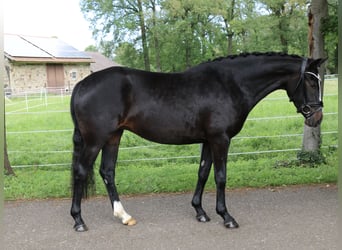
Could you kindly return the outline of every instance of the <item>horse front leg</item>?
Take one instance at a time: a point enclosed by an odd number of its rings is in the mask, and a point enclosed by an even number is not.
[[[118,133],[108,141],[102,149],[102,157],[101,161],[100,174],[105,184],[111,203],[113,210],[114,217],[116,217],[120,219],[124,225],[135,225],[136,221],[133,217],[126,212],[122,205],[116,188],[115,181],[115,168],[117,159],[120,140],[123,131],[121,131]]]
[[[223,218],[225,227],[230,228],[238,228],[239,226],[235,220],[228,212],[226,205],[225,199],[226,177],[226,171],[227,157],[230,140],[226,136],[211,143],[211,147],[213,158],[215,179],[217,192],[216,199],[216,212]]]
[[[198,172],[198,179],[197,184],[192,201],[192,205],[196,211],[196,216],[197,220],[201,222],[205,222],[210,221],[210,219],[202,207],[202,198],[205,185],[208,179],[212,163],[212,160],[210,147],[208,143],[204,143],[202,147],[201,157],[200,164]]]

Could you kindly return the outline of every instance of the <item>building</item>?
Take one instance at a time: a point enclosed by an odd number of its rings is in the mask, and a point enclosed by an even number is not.
[[[92,73],[98,71],[102,70],[109,67],[118,66],[122,66],[114,62],[100,53],[98,52],[88,52],[88,51],[84,53],[88,54],[94,60],[90,65],[90,70]]]
[[[6,70],[4,86],[5,86],[5,92],[14,94],[26,91],[38,91],[42,89],[46,89],[50,92],[70,91],[76,83],[91,73],[90,63],[95,63],[91,56],[74,48],[57,38],[53,37],[39,37],[8,34],[4,34],[4,41],[5,67]]]

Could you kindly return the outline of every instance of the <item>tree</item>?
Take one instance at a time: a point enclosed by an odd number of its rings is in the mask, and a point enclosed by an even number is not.
[[[144,62],[145,66],[145,70],[150,71],[150,65],[149,52],[149,48],[147,42],[147,38],[145,21],[144,8],[143,10],[142,0],[137,0],[138,16],[141,34],[143,51]]]
[[[81,10],[86,18],[91,24],[93,31],[93,35],[100,43],[100,49],[102,49],[101,45],[106,45],[106,49],[111,48],[111,54],[102,52],[105,56],[113,57],[115,48],[122,42],[124,42],[128,39],[134,42],[139,41],[142,48],[144,61],[144,67],[146,70],[150,70],[150,64],[147,40],[145,17],[145,12],[144,3],[147,1],[139,0],[81,0],[80,2]]]
[[[90,52],[98,52],[98,48],[94,45],[90,45],[86,47],[85,50],[85,51]]]
[[[322,30],[324,37],[324,42],[326,50],[326,52],[328,56],[328,60],[326,64],[326,69],[328,74],[335,74],[339,71],[337,70],[338,62],[338,8],[338,1],[336,0],[328,0],[328,17],[323,20],[322,26]]]
[[[143,60],[141,55],[141,51],[139,51],[135,48],[133,44],[127,42],[123,42],[118,45],[115,51],[116,56],[115,57],[115,61],[123,65],[128,66],[135,68],[141,68],[141,65],[143,65]]]
[[[274,37],[270,39],[273,39],[278,46],[276,49],[281,51],[285,53],[294,53],[291,50],[291,44],[296,45],[296,38],[305,38],[300,34],[305,34],[304,26],[302,26],[304,20],[304,12],[306,1],[304,0],[295,1],[289,0],[261,0],[261,3],[265,5],[265,10],[269,13],[268,17],[270,28],[273,31],[267,34]],[[304,45],[306,41],[303,41],[297,45],[305,46]]]
[[[228,1],[224,0],[222,1],[218,1],[219,5],[219,10],[218,14],[222,17],[224,25],[223,30],[227,38],[227,54],[232,56],[233,52],[233,38],[235,34],[234,29],[235,28],[233,23],[236,16],[236,12],[238,9],[236,6],[236,0],[234,0]]]
[[[150,31],[153,38],[154,49],[155,53],[155,62],[157,71],[160,72],[162,71],[161,59],[160,50],[160,41],[159,37],[160,35],[160,31],[158,28],[159,25],[158,22],[159,21],[157,15],[157,5],[159,5],[159,1],[157,0],[150,0],[149,3],[150,3],[150,7],[152,11],[152,17]]]
[[[309,57],[316,58],[325,58],[326,56],[324,49],[324,39],[322,31],[322,20],[327,17],[328,11],[328,5],[326,0],[312,0],[311,4],[308,11],[308,20],[309,30],[308,35],[309,53]],[[304,131],[302,147],[302,151],[299,155],[305,156],[305,158],[312,159],[316,161],[322,161],[320,150],[321,140],[321,130],[320,126],[314,127],[310,127],[304,124]],[[319,71],[322,81],[322,88],[323,90],[324,72],[324,67],[322,66]]]
[[[85,18],[89,21],[100,52],[121,64],[127,66],[166,72],[183,70],[189,67],[212,58],[245,52],[260,51],[282,51],[291,54],[307,55],[307,35],[306,0],[260,0],[256,1],[248,0],[217,0],[213,1],[201,0],[81,0],[80,5]],[[327,23],[329,33],[327,47],[329,53],[337,54],[336,12],[331,12],[333,18]],[[337,0],[330,0],[335,6]],[[330,68],[334,68],[333,64]]]

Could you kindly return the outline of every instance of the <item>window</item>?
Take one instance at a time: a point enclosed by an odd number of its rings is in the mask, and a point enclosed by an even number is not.
[[[74,70],[70,72],[70,76],[71,80],[77,80],[77,72]]]

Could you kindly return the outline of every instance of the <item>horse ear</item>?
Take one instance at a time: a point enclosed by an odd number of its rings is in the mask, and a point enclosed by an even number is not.
[[[316,68],[316,69],[320,67],[328,58],[327,57],[325,58],[321,58],[313,60],[309,65],[310,68]]]

